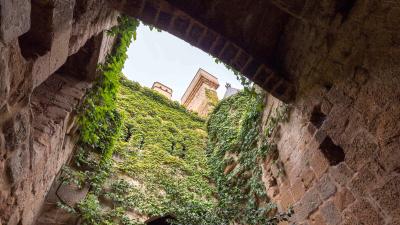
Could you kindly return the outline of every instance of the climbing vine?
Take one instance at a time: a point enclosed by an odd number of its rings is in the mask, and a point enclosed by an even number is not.
[[[73,207],[61,201],[59,206],[79,216],[83,225],[108,225],[112,224],[133,225],[143,224],[143,216],[170,216],[172,224],[198,225],[257,224],[276,224],[280,221],[287,219],[290,213],[276,213],[276,207],[268,198],[262,179],[262,171],[261,164],[267,155],[276,150],[274,144],[268,141],[280,121],[285,117],[284,113],[270,119],[266,128],[262,130],[263,94],[257,93],[249,81],[238,74],[245,86],[245,90],[218,103],[215,93],[206,93],[216,106],[206,125],[204,120],[180,105],[153,91],[123,77],[121,71],[127,57],[126,52],[129,45],[136,36],[137,21],[121,16],[118,26],[111,29],[108,33],[116,37],[116,45],[104,64],[99,65],[99,76],[83,102],[78,118],[80,133],[75,162],[71,167],[65,167],[60,179],[62,184],[73,184],[81,188],[88,187],[89,191],[86,197]]]
[[[120,208],[114,208],[108,211],[103,210],[99,201],[99,197],[104,194],[104,184],[112,170],[113,163],[112,158],[114,150],[114,146],[119,137],[122,124],[122,119],[120,114],[117,109],[116,100],[120,84],[121,71],[127,58],[127,50],[133,38],[135,38],[137,28],[140,23],[136,20],[123,16],[119,18],[119,25],[111,29],[108,34],[114,36],[116,41],[112,53],[107,56],[105,63],[98,66],[98,76],[93,86],[86,96],[80,108],[78,116],[79,134],[80,134],[75,159],[75,163],[70,167],[64,167],[62,175],[60,178],[62,184],[69,184],[73,183],[79,187],[88,186],[89,192],[85,199],[75,206],[68,205],[60,199],[59,205],[70,212],[78,215],[82,221],[82,224],[90,225],[97,224],[101,225],[106,224],[134,224],[124,216]]]
[[[291,214],[291,212],[283,213],[276,213],[276,208],[275,204],[271,202],[266,193],[265,187],[262,180],[262,170],[261,165],[265,160],[266,156],[276,149],[274,143],[269,142],[268,136],[262,132],[262,118],[264,106],[263,102],[264,94],[257,94],[247,91],[243,91],[222,101],[215,109],[209,119],[207,127],[209,136],[207,150],[209,158],[209,163],[213,178],[216,184],[218,195],[218,207],[221,218],[225,218],[227,224],[231,222],[242,224],[276,224],[282,220],[286,220]],[[267,124],[266,133],[272,132],[284,116],[272,117]]]
[[[122,136],[116,147],[118,162],[116,166],[118,173],[124,175],[124,182],[130,183],[128,192],[121,198],[128,200],[124,205],[130,205],[138,215],[160,216],[171,215],[174,219],[171,223],[191,225],[208,224],[215,224],[215,219],[211,221],[215,204],[214,190],[210,184],[210,172],[208,168],[205,149],[207,135],[204,120],[189,112],[182,105],[177,105],[160,94],[141,86],[137,83],[126,79],[121,79],[122,86],[118,96],[118,108],[124,119]]]
[[[247,91],[254,92],[255,90],[255,86],[254,86],[252,81],[246,77],[239,71],[234,68],[230,65],[223,62],[219,59],[218,58],[214,58],[215,63],[218,64],[223,64],[226,68],[227,69],[233,72],[233,73],[236,77],[236,78],[241,84],[244,88],[244,91],[249,92]]]
[[[206,89],[205,91],[207,99],[209,100],[209,104],[213,107],[215,107],[218,103],[219,102],[218,97],[216,91],[210,90],[211,89]]]

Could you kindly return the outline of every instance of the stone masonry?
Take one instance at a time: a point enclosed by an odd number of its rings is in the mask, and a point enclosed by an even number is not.
[[[208,1],[188,0],[0,0],[0,225],[34,225],[40,211],[49,205],[45,198],[62,165],[72,157],[75,133],[75,110],[96,75],[96,64],[103,61],[113,42],[104,31],[114,25],[119,12],[138,18],[144,22],[169,32],[212,55],[246,76],[271,94],[266,101],[266,118],[282,101],[290,104],[290,120],[281,124],[275,139],[279,154],[279,164],[264,163],[264,177],[268,193],[281,211],[293,206],[295,213],[291,221],[297,225],[337,224],[392,225],[400,224],[400,121],[400,2],[395,0],[212,0]],[[52,224],[44,219],[38,224]],[[266,182],[274,177],[277,182]]]
[[[218,99],[216,91],[219,86],[218,79],[204,70],[203,69],[199,69],[186,90],[181,100],[181,104],[189,110],[193,111],[199,114],[200,116],[205,117],[210,113],[214,106],[211,99]]]
[[[48,191],[61,167],[71,156],[75,139],[75,110],[93,79],[97,63],[103,61],[109,47],[113,43],[103,31],[115,24],[118,13],[107,8],[98,1],[74,1],[70,0],[38,1],[1,0],[0,5],[1,11],[0,20],[0,154],[0,224],[7,225],[24,224],[33,224],[41,208]],[[72,55],[81,57],[81,60],[72,61]],[[66,68],[71,64],[75,71]],[[60,70],[65,63],[65,68]]]
[[[167,86],[159,82],[154,82],[151,89],[154,90],[163,95],[169,99],[173,98],[172,97],[172,94],[173,90]]]
[[[279,60],[284,62],[284,69],[299,78],[299,93],[291,111],[289,121],[281,125],[277,141],[280,159],[283,164],[284,175],[276,175],[277,168],[273,168],[266,162],[265,169],[271,173],[264,173],[266,181],[275,173],[277,184],[268,188],[271,198],[278,203],[280,210],[293,206],[295,213],[292,221],[301,225],[315,225],[319,224],[336,225],[364,224],[373,225],[393,225],[400,224],[400,213],[398,205],[400,198],[400,89],[400,82],[400,24],[395,22],[400,15],[400,4],[396,1],[347,1],[335,6],[334,2],[316,3],[312,9],[306,6],[301,10],[292,10],[301,20],[294,20],[289,23],[279,50]],[[282,103],[270,96],[267,102],[267,111]],[[281,5],[286,6],[282,0]]]

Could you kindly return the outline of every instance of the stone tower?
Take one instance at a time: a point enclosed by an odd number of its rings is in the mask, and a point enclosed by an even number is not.
[[[181,103],[188,109],[192,111],[196,112],[201,116],[206,117],[218,101],[218,97],[216,91],[219,86],[218,79],[206,71],[200,68],[194,77],[186,91],[181,99]]]
[[[173,98],[172,97],[172,91],[173,93],[172,89],[165,85],[159,82],[154,82],[152,86],[152,90],[154,90],[163,95],[169,99]]]

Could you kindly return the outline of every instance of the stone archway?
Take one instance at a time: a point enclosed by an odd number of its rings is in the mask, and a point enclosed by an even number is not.
[[[230,1],[211,1],[199,3],[197,1],[185,2],[177,0],[135,0],[131,1],[115,0],[109,0],[110,5],[119,11],[172,34],[199,48],[217,58],[227,65],[238,71],[277,98],[285,102],[290,102],[294,100],[296,92],[292,78],[285,72],[279,69],[275,59],[275,51],[282,32],[290,15],[285,13],[268,1],[250,7],[250,13],[247,17],[247,24],[241,22],[243,16],[239,0],[236,5]],[[262,17],[261,25],[268,26],[268,30],[261,31],[258,17]],[[212,11],[214,6],[219,10],[225,10],[230,13],[224,13]],[[268,13],[268,19],[262,16]]]
[[[49,79],[66,61],[68,57],[79,51],[90,38],[115,25],[118,13],[105,5],[107,1],[113,8],[171,33],[200,48],[241,72],[281,100],[288,102],[293,101],[296,108],[288,122],[281,130],[282,137],[277,147],[288,171],[288,180],[278,181],[279,193],[271,187],[271,192],[282,209],[294,204],[297,210],[296,219],[300,222],[330,220],[330,224],[347,223],[400,224],[399,212],[393,203],[398,202],[400,178],[399,173],[399,90],[399,32],[400,4],[395,1],[342,1],[234,0],[228,1],[164,0],[63,0],[45,1],[3,0],[0,4],[0,201],[0,219],[2,224],[32,224],[38,212],[38,208],[29,203],[42,204],[57,170],[45,175],[49,167],[38,168],[35,163],[44,156],[50,165],[55,163],[57,149],[48,147],[45,151],[38,151],[34,138],[35,129],[31,103],[44,103],[48,92],[45,85],[51,82],[59,85],[66,78],[58,76]],[[67,96],[61,92],[70,84],[51,86],[61,88],[51,96],[55,103]],[[99,52],[94,59],[94,66],[105,52],[103,45],[95,47]],[[38,41],[44,42],[32,49],[26,47]],[[51,24],[42,23],[40,19],[47,19],[52,18]],[[51,6],[41,7],[44,2],[55,2]],[[42,93],[41,99],[35,98],[34,93]],[[68,124],[64,122],[59,129],[66,129]],[[48,128],[36,126],[45,132],[49,132]],[[63,142],[55,141],[54,145],[62,146]],[[52,117],[44,115],[46,123]],[[43,138],[46,144],[51,142]]]

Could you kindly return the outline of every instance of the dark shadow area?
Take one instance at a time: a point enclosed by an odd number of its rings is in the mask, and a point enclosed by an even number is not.
[[[36,58],[45,55],[51,49],[52,39],[52,30],[53,14],[54,6],[48,1],[32,0],[31,9],[31,26],[29,31],[23,35],[19,37],[19,44],[21,48],[21,53],[25,59]]]
[[[325,120],[326,119],[326,115],[325,114],[321,112],[321,106],[319,105],[317,106],[315,106],[312,112],[311,116],[310,121],[316,128],[320,128]]]
[[[331,166],[336,165],[345,160],[345,154],[343,150],[340,146],[334,144],[330,137],[328,135],[321,144],[320,147],[320,149],[328,161]]]
[[[153,219],[151,219],[147,222],[145,223],[148,225],[169,225],[171,224],[167,221],[173,219],[173,217],[169,216],[163,216],[165,217],[160,217]]]
[[[356,0],[338,0],[336,3],[335,7],[335,11],[341,14],[342,16],[342,23],[346,21],[350,12],[354,6],[356,2]]]

